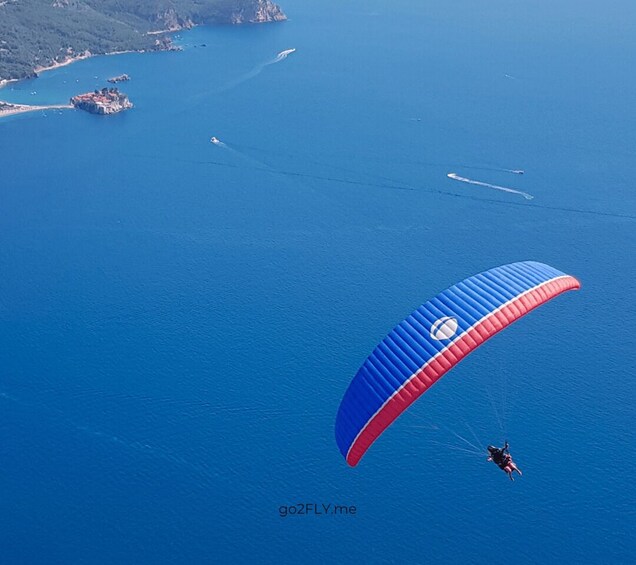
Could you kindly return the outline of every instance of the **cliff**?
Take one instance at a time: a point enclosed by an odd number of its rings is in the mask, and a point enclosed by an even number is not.
[[[278,5],[269,0],[256,0],[245,7],[239,8],[233,11],[230,16],[230,23],[234,24],[255,23],[262,23],[283,21],[287,19],[286,15],[282,11]]]

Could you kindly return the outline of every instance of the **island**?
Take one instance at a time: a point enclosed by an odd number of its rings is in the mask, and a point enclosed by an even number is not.
[[[107,79],[107,82],[115,84],[117,83],[129,81],[130,80],[130,76],[124,73],[124,74]]]
[[[128,52],[162,51],[174,49],[169,33],[199,25],[218,24],[251,24],[282,21],[287,19],[279,6],[271,0],[0,0],[0,88],[13,80],[37,77],[40,72],[92,56]]]
[[[115,114],[133,107],[127,95],[121,92],[116,88],[105,88],[91,92],[74,96],[70,100],[73,107],[86,111],[93,114],[104,115]]]

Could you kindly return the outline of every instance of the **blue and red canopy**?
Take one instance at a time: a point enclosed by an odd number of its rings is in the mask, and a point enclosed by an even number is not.
[[[566,291],[580,288],[580,283],[576,279],[542,263],[528,261],[510,264],[491,269],[466,279],[445,290],[421,306],[391,331],[369,356],[353,379],[343,398],[336,419],[336,442],[348,465],[355,466],[370,446],[396,418],[439,379],[463,358],[499,331],[537,307]]]

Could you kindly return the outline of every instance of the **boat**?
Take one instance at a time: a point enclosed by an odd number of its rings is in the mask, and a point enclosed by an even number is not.
[[[217,144],[221,143],[220,142],[220,140],[216,137],[212,136],[210,139],[210,143]]]

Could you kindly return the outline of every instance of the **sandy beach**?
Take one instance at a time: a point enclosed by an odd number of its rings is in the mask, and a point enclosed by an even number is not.
[[[56,62],[46,66],[38,66],[33,69],[34,73],[38,75],[43,72],[53,70],[70,65],[73,63],[97,56],[109,56],[133,53],[142,53],[166,50],[181,50],[176,48],[172,49],[165,48],[167,49],[151,49],[129,50],[114,51],[106,53],[102,53],[94,54],[87,50],[83,53],[79,55],[67,57],[64,61]],[[0,90],[10,83],[17,82],[24,79],[0,79]],[[171,33],[171,30],[162,30],[154,32],[148,32],[148,34],[162,34]],[[174,31],[181,31],[178,29]]]
[[[74,57],[70,57],[65,60],[61,62],[57,62],[48,66],[40,66],[33,69],[36,74],[47,71],[52,70],[69,65],[75,62],[91,57],[93,55],[84,53],[82,55]],[[11,83],[15,83],[25,79],[2,79],[0,82],[0,89],[4,88]]]
[[[30,112],[44,110],[67,109],[73,109],[74,107],[69,104],[45,105],[40,106],[15,104],[0,101],[0,119],[4,117]]]
[[[56,69],[62,67],[67,66],[75,62],[83,60],[89,58],[93,56],[88,50],[82,54],[73,57],[69,57],[63,61],[54,63],[48,66],[40,66],[35,68],[34,71],[37,74],[47,71]]]

